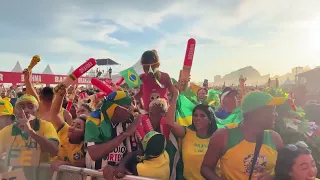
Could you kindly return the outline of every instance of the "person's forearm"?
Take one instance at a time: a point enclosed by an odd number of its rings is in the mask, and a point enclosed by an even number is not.
[[[134,158],[135,158],[139,155],[142,154],[141,151],[133,151],[135,152],[131,152],[127,154],[119,165],[119,166],[126,167],[130,161]]]
[[[90,146],[87,149],[89,154],[92,159],[93,160],[95,161],[103,157],[111,152],[116,148],[120,145],[119,144],[123,142],[128,136],[124,134],[120,134],[120,135],[109,141],[102,144],[98,144]]]
[[[29,135],[39,144],[42,151],[50,153],[51,156],[53,157],[57,156],[58,152],[58,143],[51,140],[46,139],[46,138],[39,135],[33,130],[29,132]]]
[[[207,180],[222,180],[222,178],[218,176],[215,172],[216,171],[212,171],[210,168],[206,167],[201,167],[201,175]]]
[[[56,127],[54,128],[59,128],[63,125],[64,121],[61,119],[60,114],[60,110],[62,106],[63,102],[63,96],[62,96],[59,94],[55,94],[54,97],[51,107],[50,112],[51,110],[51,115],[50,122]]]
[[[30,81],[26,79],[25,81],[26,89],[26,93],[35,97],[38,101],[40,104],[40,99],[37,93],[37,92]]]

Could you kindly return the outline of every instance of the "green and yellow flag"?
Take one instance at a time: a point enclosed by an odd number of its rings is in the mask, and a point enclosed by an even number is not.
[[[186,126],[188,126],[192,124],[192,114],[193,110],[196,105],[185,96],[182,94],[180,94],[177,101],[176,112],[176,122],[181,125]]]
[[[143,83],[142,82],[139,76],[136,71],[132,68],[128,68],[128,69],[121,71],[120,73],[123,78],[130,88],[134,88],[139,86]]]
[[[241,122],[243,118],[243,114],[240,107],[239,107],[235,109],[234,110],[227,118],[223,119],[221,119],[217,117],[215,117],[217,126],[219,128],[224,128],[226,125],[234,123],[239,123]]]

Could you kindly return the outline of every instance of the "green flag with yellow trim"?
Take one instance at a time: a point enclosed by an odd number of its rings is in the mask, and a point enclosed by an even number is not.
[[[139,76],[133,68],[129,68],[120,72],[121,76],[123,77],[125,81],[128,85],[129,87],[134,88],[139,86],[143,83],[142,82]]]

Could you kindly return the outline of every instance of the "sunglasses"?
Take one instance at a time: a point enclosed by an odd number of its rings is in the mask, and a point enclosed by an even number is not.
[[[292,151],[296,151],[300,148],[302,148],[306,149],[310,147],[303,141],[298,141],[297,143],[293,144],[289,144],[284,147]]]

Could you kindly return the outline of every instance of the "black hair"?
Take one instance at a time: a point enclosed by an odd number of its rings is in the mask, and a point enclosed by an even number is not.
[[[208,94],[208,89],[203,87],[204,88],[199,88],[197,92],[197,96],[199,92],[199,91],[204,90],[206,91],[206,94]]]
[[[193,110],[192,114],[194,114],[197,109],[201,110],[206,114],[209,119],[210,125],[209,123],[208,135],[212,136],[211,135],[218,129],[216,122],[216,121],[213,110],[210,106],[202,104],[198,104]],[[196,131],[196,129],[192,120],[192,125],[188,126],[188,128],[194,131]]]
[[[69,142],[72,144],[79,144],[79,143],[84,141],[85,132],[86,122],[87,116],[85,115],[81,115],[79,116],[75,119],[79,119],[83,121],[84,123],[84,131],[82,136],[80,137],[78,138],[80,139],[73,139],[69,138]]]
[[[156,157],[162,154],[166,144],[165,141],[165,137],[161,134],[155,134],[149,141],[147,147],[145,151],[146,159],[149,159],[153,157]]]
[[[82,105],[79,105],[83,107],[91,113],[93,111],[91,107],[87,104],[80,104]]]
[[[152,69],[154,70],[160,66],[159,58],[158,54],[156,50],[147,50],[149,51],[145,51],[142,55],[141,59],[141,63],[142,65],[147,64],[145,65],[150,64]],[[158,80],[159,81],[160,81],[160,77],[161,75],[160,71],[156,71],[155,73],[154,71],[154,78]]]
[[[17,94],[17,98],[21,98],[19,97],[23,96],[23,92],[18,92]]]
[[[158,54],[156,50],[149,50],[147,51],[146,51],[142,54],[141,59],[141,64],[152,64],[157,63],[159,62],[159,58]]]
[[[94,95],[96,93],[94,91],[90,90],[89,89],[86,93],[88,94],[88,96]]]
[[[43,100],[47,102],[52,102],[54,96],[53,89],[52,87],[45,87],[40,91],[40,96],[42,101]]]
[[[81,114],[81,115],[76,118],[83,120],[81,121],[85,121],[83,122],[86,123],[87,115]]]
[[[275,180],[291,180],[291,178],[289,174],[292,170],[293,165],[295,164],[296,158],[303,154],[311,154],[311,150],[309,148],[305,147],[301,147],[297,145],[293,145],[297,147],[297,148],[295,151],[290,149],[286,147],[278,151],[278,154],[275,169]]]

